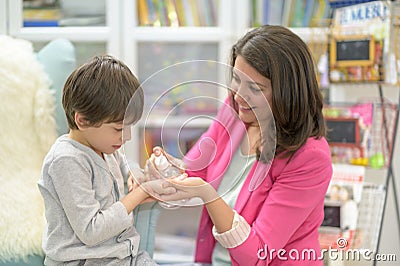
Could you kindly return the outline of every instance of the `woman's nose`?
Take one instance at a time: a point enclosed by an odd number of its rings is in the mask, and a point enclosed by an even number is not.
[[[235,95],[235,97],[239,97],[237,98],[238,100],[240,96],[240,99],[246,101],[246,102],[250,100],[250,97],[248,93],[248,89],[244,86],[241,84],[238,89]]]

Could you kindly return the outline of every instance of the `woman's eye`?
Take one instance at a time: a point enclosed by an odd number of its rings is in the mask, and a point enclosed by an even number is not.
[[[254,92],[261,92],[262,90],[258,87],[254,86],[250,86],[250,90]]]
[[[122,128],[115,128],[114,127],[115,131],[120,132],[124,129]]]

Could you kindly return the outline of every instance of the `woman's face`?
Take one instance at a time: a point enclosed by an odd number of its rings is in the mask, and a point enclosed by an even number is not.
[[[272,89],[270,80],[262,75],[250,65],[247,62],[242,56],[238,56],[235,61],[232,80],[231,87],[235,94],[234,99],[238,106],[239,117],[244,122],[251,125],[258,125],[263,121],[271,117],[271,111],[270,107],[272,102]]]

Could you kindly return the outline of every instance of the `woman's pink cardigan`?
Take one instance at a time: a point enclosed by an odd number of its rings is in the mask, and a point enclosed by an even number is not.
[[[246,220],[251,227],[250,235],[240,246],[228,249],[230,254],[233,265],[322,265],[318,237],[318,229],[323,219],[324,213],[323,209],[324,199],[332,173],[330,150],[325,138],[317,139],[309,138],[303,147],[297,151],[289,163],[284,159],[275,158],[271,165],[256,162],[251,169],[238,196],[234,209]],[[188,176],[199,176],[217,188],[228,166],[234,152],[238,148],[246,129],[244,125],[226,101],[221,108],[215,120],[185,157],[185,161],[188,165]],[[212,223],[206,210],[203,209],[197,238],[195,262],[210,263],[212,254],[215,244],[215,240],[212,234]]]

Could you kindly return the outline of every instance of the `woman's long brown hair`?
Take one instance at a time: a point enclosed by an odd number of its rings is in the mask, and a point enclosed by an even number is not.
[[[323,99],[316,77],[315,63],[308,47],[299,37],[287,28],[280,26],[265,25],[250,31],[246,34],[231,48],[230,66],[234,66],[237,56],[241,56],[262,75],[271,80],[272,90],[272,106],[270,106],[274,116],[276,131],[276,149],[275,154],[284,157],[290,157],[305,144],[309,137],[321,138],[326,136],[325,120],[322,113]],[[232,105],[236,108],[233,99],[235,93],[231,92]]]

